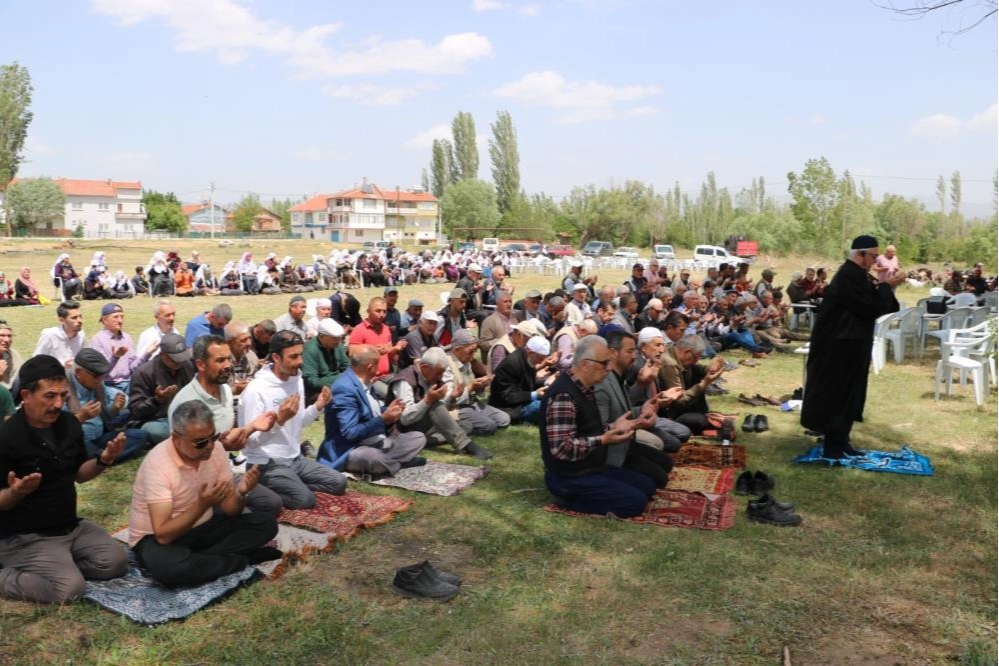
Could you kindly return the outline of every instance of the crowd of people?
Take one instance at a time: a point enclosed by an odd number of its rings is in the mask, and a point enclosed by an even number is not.
[[[26,363],[11,347],[12,326],[0,322],[0,440],[0,596],[59,603],[80,595],[84,578],[111,578],[124,574],[124,554],[97,525],[77,518],[75,483],[87,482],[118,461],[144,455],[134,482],[130,519],[130,546],[148,574],[166,586],[192,585],[281,555],[266,543],[275,535],[278,511],[313,507],[316,493],[344,494],[348,482],[343,472],[380,476],[423,465],[425,448],[447,446],[458,454],[484,460],[494,457],[483,441],[512,423],[537,426],[546,485],[558,504],[572,510],[629,517],[640,513],[656,489],[665,487],[675,452],[692,436],[719,426],[709,420],[708,395],[722,391],[723,373],[732,368],[718,352],[739,347],[760,358],[806,338],[786,325],[790,305],[770,268],[751,280],[748,265],[722,265],[697,282],[686,269],[671,275],[656,262],[635,265],[623,285],[601,285],[579,260],[550,292],[515,293],[501,256],[492,264],[466,252],[439,260],[453,286],[438,310],[414,298],[401,305],[399,285],[421,277],[424,269],[389,256],[351,264],[369,285],[382,283],[382,294],[361,305],[342,279],[328,297],[306,298],[310,284],[297,282],[284,313],[253,323],[238,320],[230,303],[220,302],[179,328],[170,298],[152,298],[152,324],[132,338],[119,303],[102,304],[99,331],[87,340],[80,301],[68,297],[56,307],[57,325],[42,331],[33,355]],[[199,294],[199,277],[212,274],[194,252],[188,262],[160,253],[134,279],[158,296],[164,274],[174,281],[170,296],[183,296],[177,277]],[[259,293],[271,288],[248,252],[219,275],[240,277],[239,293]],[[791,277],[804,300],[823,298],[822,270]],[[303,439],[303,429],[322,417],[325,435],[318,448]],[[300,271],[271,255],[265,262],[266,275]],[[70,291],[71,272],[55,270]],[[107,273],[101,262],[89,272]]]

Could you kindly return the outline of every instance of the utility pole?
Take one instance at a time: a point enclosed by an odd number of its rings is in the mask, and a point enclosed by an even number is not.
[[[210,209],[210,228],[211,238],[213,241],[215,237],[214,204],[214,196],[215,186],[214,182],[210,182],[210,199],[209,203]]]

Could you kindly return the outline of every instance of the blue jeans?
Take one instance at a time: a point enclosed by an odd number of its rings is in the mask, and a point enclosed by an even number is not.
[[[564,476],[548,470],[545,471],[545,484],[551,494],[560,500],[560,505],[568,510],[603,515],[610,513],[620,518],[634,517],[641,514],[656,490],[655,483],[648,476],[632,470],[616,467],[609,467],[601,471],[577,476]]]
[[[121,452],[116,459],[116,462],[121,462],[137,456],[149,447],[149,437],[146,431],[140,429],[130,428],[123,431],[126,437],[125,445]],[[88,454],[92,456],[100,455],[108,443],[118,435],[118,431],[111,431],[94,440],[87,440],[85,444]]]
[[[747,331],[735,331],[725,334],[721,339],[722,343],[725,348],[737,347],[742,347],[751,352],[756,353],[764,351],[755,341],[751,333]]]

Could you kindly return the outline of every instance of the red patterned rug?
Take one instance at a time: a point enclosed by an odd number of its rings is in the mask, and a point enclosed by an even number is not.
[[[278,517],[278,522],[330,535],[331,539],[350,539],[362,528],[370,528],[393,520],[396,514],[406,510],[413,504],[412,500],[389,496],[377,496],[348,491],[344,496],[337,496],[324,493],[316,493],[316,504],[314,508],[306,510],[282,510]]]
[[[726,446],[714,443],[705,443],[693,441],[689,441],[672,455],[675,466],[688,466],[692,465],[716,468],[724,468],[728,467],[741,468],[746,468],[746,450],[744,446],[736,444]]]
[[[699,493],[658,489],[642,515],[627,519],[630,523],[651,524],[667,527],[695,528],[710,530],[724,530],[734,526],[737,507],[734,499],[724,494],[713,499]],[[606,516],[576,512],[564,509],[554,504],[544,506],[546,511],[577,517],[602,518]]]
[[[714,468],[702,466],[677,466],[672,469],[667,485],[667,489],[718,495],[727,493],[733,490],[735,485],[736,471],[734,467]]]

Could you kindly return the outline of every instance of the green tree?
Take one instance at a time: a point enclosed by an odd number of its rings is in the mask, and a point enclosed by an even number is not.
[[[940,212],[945,214],[946,210],[947,188],[946,182],[943,176],[939,175],[937,180],[936,189],[936,195],[938,200]]]
[[[256,218],[263,210],[259,196],[253,193],[249,193],[239,201],[233,211],[233,222],[237,230],[241,232],[251,232]]]
[[[431,168],[431,191],[438,199],[442,199],[447,188],[452,182],[452,147],[449,139],[435,139],[433,142]]]
[[[519,162],[519,156],[516,131],[509,113],[501,110],[497,115],[497,121],[490,126],[494,137],[489,140],[489,153],[492,166],[492,174],[497,194],[497,204],[502,215],[508,212],[521,197]]]
[[[471,114],[467,112],[459,112],[453,120],[452,127],[454,155],[453,159],[457,172],[458,180],[473,180],[478,179],[479,155],[476,143],[476,133],[474,120]]]
[[[427,169],[423,168],[421,171],[421,187],[424,192],[431,192],[430,178]]]
[[[803,239],[808,246],[804,248],[826,253],[835,254],[831,239],[838,238],[840,229],[834,228],[833,218],[838,202],[839,191],[835,174],[826,157],[807,161],[801,173],[788,172],[788,191],[793,200],[792,211],[801,224]]]
[[[182,205],[176,196],[172,193],[163,194],[152,190],[148,190],[143,193],[143,201],[147,215],[146,230],[160,230],[172,232],[183,232],[187,230],[187,221],[183,214]]]
[[[495,190],[490,184],[479,180],[464,180],[447,188],[441,203],[442,217],[444,224],[452,238],[480,238],[494,234],[500,223],[501,217],[496,204]]]
[[[44,224],[65,213],[65,196],[57,182],[49,178],[31,178],[18,181],[9,187],[6,193],[5,204],[15,227],[20,228],[32,228],[39,224]]]
[[[27,130],[33,118],[33,114],[30,110],[33,88],[28,70],[15,61],[13,64],[0,66],[0,192],[5,191],[17,174],[23,158],[22,151],[27,135]],[[11,208],[5,196],[5,219],[11,220]],[[8,225],[8,234],[12,233],[12,225]]]
[[[291,228],[291,214],[289,210],[295,203],[289,198],[282,200],[272,199],[269,210],[281,218],[281,222],[282,230],[286,233],[290,232]]]

